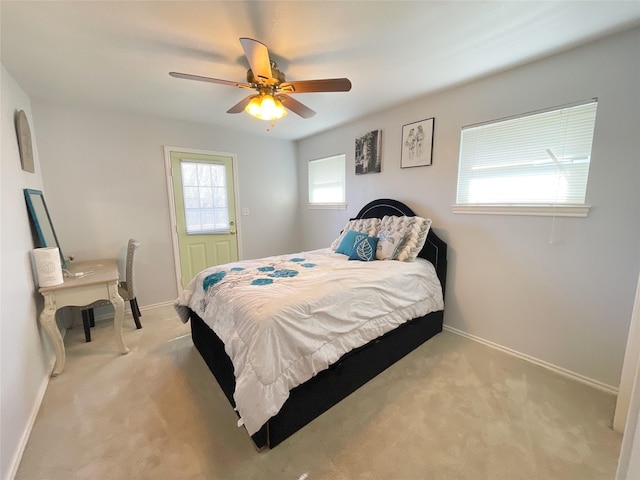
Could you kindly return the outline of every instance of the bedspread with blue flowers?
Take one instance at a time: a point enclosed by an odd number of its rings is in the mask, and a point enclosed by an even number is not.
[[[291,389],[303,383],[353,349],[361,346],[409,320],[443,308],[442,290],[434,268],[428,261],[420,258],[413,262],[383,261],[350,261],[346,255],[338,254],[329,249],[243,261],[209,268],[199,273],[186,287],[176,302],[176,308],[183,321],[187,321],[189,309],[199,315],[224,343],[226,351],[233,363],[236,380],[235,400],[237,409],[249,434],[257,432],[267,420],[278,412],[288,397]]]
[[[279,260],[272,260],[267,262],[262,266],[253,266],[249,267],[233,266],[219,270],[204,277],[203,282],[203,288],[205,292],[212,288],[215,293],[216,288],[220,289],[223,285],[230,288],[242,284],[246,285],[263,286],[272,284],[279,279],[296,277],[306,269],[317,267],[317,264],[308,262],[304,257],[296,257],[288,258],[284,257]]]

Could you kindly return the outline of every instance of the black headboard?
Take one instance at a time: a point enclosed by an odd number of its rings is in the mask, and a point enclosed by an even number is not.
[[[434,266],[443,288],[443,292],[445,291],[447,267],[447,244],[435,234],[432,228],[430,228],[424,246],[418,256],[431,262]],[[391,199],[378,199],[369,203],[362,208],[355,218],[357,219],[366,218],[382,218],[386,215],[391,216],[417,216],[407,205],[399,201]]]

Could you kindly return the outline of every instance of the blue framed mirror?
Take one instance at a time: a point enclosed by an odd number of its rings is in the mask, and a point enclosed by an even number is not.
[[[24,189],[25,197],[34,232],[34,240],[36,244],[36,248],[49,247],[58,247],[61,259],[62,268],[66,268],[66,262],[51,220],[42,191],[30,189]]]

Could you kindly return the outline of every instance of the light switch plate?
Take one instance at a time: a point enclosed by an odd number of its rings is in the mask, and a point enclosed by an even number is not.
[[[249,208],[242,208],[241,210],[241,214],[244,216],[246,216],[250,215],[250,211]]]

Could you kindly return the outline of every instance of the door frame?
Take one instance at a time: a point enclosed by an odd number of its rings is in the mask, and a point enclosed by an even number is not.
[[[236,214],[235,222],[236,226],[236,239],[238,255],[238,259],[242,259],[242,249],[241,232],[240,215],[238,215],[239,195],[239,190],[237,170],[237,157],[235,153],[171,146],[164,146],[165,174],[167,186],[172,243],[176,283],[178,295],[183,291],[181,279],[181,267],[179,249],[179,242],[177,230],[177,221],[175,211],[175,199],[174,195],[171,171],[171,152],[180,152],[216,156],[225,156],[232,158],[232,172],[234,192],[234,199]]]

